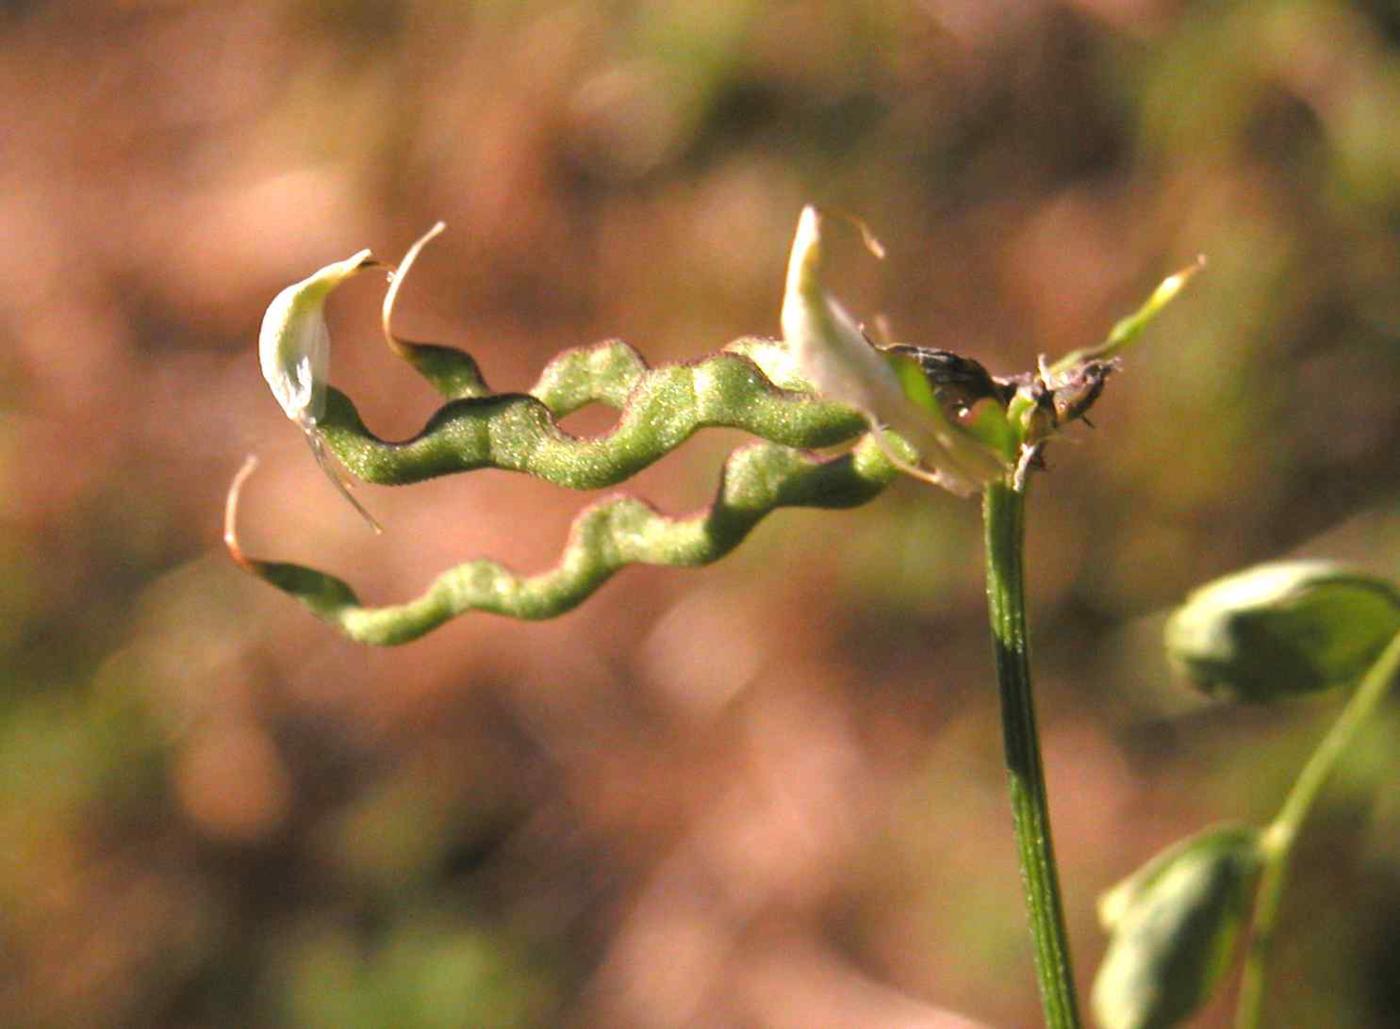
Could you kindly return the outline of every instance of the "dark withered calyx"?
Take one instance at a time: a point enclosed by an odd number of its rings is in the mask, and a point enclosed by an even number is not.
[[[1080,418],[1091,425],[1085,415],[1101,395],[1108,376],[1117,368],[1117,361],[1091,360],[1077,367],[1050,391],[1057,421],[1061,425]]]
[[[1027,389],[1036,401],[1036,408],[1044,411],[1049,430],[1083,418],[1101,395],[1107,378],[1117,367],[1116,361],[1090,360],[1068,372],[1054,377],[1053,385],[1045,380],[1049,373],[1025,373],[1013,376],[993,376],[976,360],[950,351],[897,343],[886,348],[887,352],[905,355],[916,360],[940,401],[953,414],[968,410],[979,401],[992,397],[1005,407],[1020,389]]]
[[[1003,405],[1009,402],[1019,384],[1009,379],[996,379],[976,360],[945,350],[902,344],[896,344],[885,348],[887,352],[905,355],[913,358],[920,366],[939,399],[945,406],[955,409],[966,409],[982,399],[995,398]]]

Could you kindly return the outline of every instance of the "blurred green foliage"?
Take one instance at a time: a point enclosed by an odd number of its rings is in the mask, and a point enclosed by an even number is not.
[[[368,657],[213,555],[224,484],[249,448],[266,459],[245,503],[245,537],[353,576],[377,602],[415,595],[434,571],[482,553],[534,570],[552,561],[580,504],[491,473],[371,498],[390,531],[374,542],[337,507],[257,379],[256,321],[278,287],[364,244],[391,254],[440,216],[452,226],[400,305],[409,336],[465,343],[500,388],[523,388],[557,350],[620,334],[656,363],[694,358],[739,335],[774,331],[795,212],[809,199],[861,212],[891,250],[883,267],[836,254],[843,300],[900,339],[971,354],[1001,374],[1089,343],[1166,272],[1205,252],[1211,267],[1112,382],[1080,447],[1061,447],[1032,499],[1029,566],[1052,786],[1074,938],[1094,941],[1092,897],[1167,841],[1220,817],[1265,818],[1335,700],[1246,715],[1199,706],[1167,678],[1145,618],[1224,570],[1303,549],[1394,577],[1400,412],[1400,20],[1383,0],[689,3],[337,3],[7,5],[0,20],[6,160],[0,163],[0,465],[5,573],[0,579],[0,1022],[55,1025],[802,1023],[804,1012],[872,1026],[942,1003],[994,1024],[1026,1024],[1036,1006],[1022,934],[1004,813],[971,507],[904,489],[850,515],[780,513],[732,560],[701,575],[630,569],[583,610],[545,627],[469,618],[408,649]],[[1394,1025],[1400,813],[1359,786],[1329,801],[1299,855],[1290,907],[1327,925],[1278,955],[1279,1005],[1305,1024]],[[333,374],[378,433],[407,435],[436,402],[377,342],[371,290],[346,294]],[[668,512],[703,503],[732,439],[699,437],[641,484]],[[1395,767],[1368,748],[1349,774],[1387,782]]]

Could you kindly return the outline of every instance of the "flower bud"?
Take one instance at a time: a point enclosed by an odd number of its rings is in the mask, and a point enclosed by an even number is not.
[[[369,250],[365,249],[342,261],[330,264],[278,293],[265,312],[259,335],[259,353],[262,372],[274,395],[289,418],[297,422],[314,424],[324,411],[329,359],[329,336],[324,314],[325,301],[332,291],[355,273],[374,264]]]
[[[259,356],[263,375],[286,415],[302,429],[317,461],[332,484],[377,533],[382,529],[351,491],[348,476],[335,462],[316,425],[324,411],[329,369],[329,335],[323,310],[328,295],[349,277],[366,268],[378,266],[367,249],[321,269],[278,293],[265,312],[259,335]]]
[[[1400,593],[1388,582],[1318,560],[1268,563],[1222,578],[1194,592],[1169,620],[1165,634],[1168,657],[1207,693],[1260,702],[1349,683],[1361,676],[1400,627]]]
[[[1258,830],[1245,825],[1215,826],[1168,849],[1100,899],[1100,920],[1113,935],[1093,987],[1092,1002],[1097,1020],[1106,1029],[1166,1029],[1183,1021],[1204,1004],[1230,965],[1242,931],[1252,910],[1254,890],[1262,862]]]

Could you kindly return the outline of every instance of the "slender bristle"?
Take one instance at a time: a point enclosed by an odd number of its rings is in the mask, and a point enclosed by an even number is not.
[[[242,489],[246,481],[258,465],[257,456],[249,454],[231,484],[227,495],[224,525],[224,542],[230,555],[236,563],[245,568],[250,567],[250,563],[244,554],[237,537],[237,516]]]
[[[385,296],[381,313],[381,323],[384,336],[390,347],[401,357],[407,358],[413,345],[397,337],[392,330],[393,312],[401,286],[408,272],[425,246],[445,230],[446,223],[439,221],[411,246],[398,266],[390,272],[390,284]]]
[[[352,493],[352,483],[346,473],[336,462],[334,457],[327,448],[319,431],[314,426],[302,425],[303,429],[316,461],[335,488],[373,530],[377,534],[383,534],[383,527]]]

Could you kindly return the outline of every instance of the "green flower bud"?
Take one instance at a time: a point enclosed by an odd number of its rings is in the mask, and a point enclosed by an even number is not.
[[[1230,964],[1253,905],[1254,889],[1262,863],[1259,831],[1246,825],[1215,826],[1166,850],[1100,900],[1100,920],[1113,935],[1093,987],[1092,1002],[1096,1017],[1104,1029],[1165,1029],[1187,1018],[1207,1001]]]
[[[1165,633],[1168,657],[1206,692],[1254,702],[1307,693],[1351,682],[1360,677],[1400,628],[1400,593],[1388,582],[1321,561],[1295,561],[1265,564],[1222,578],[1194,592],[1169,620]]]

